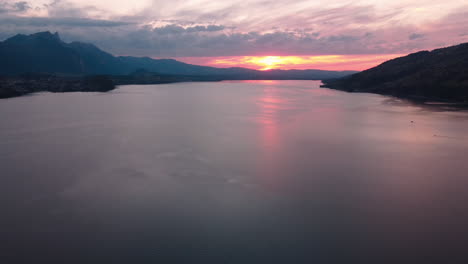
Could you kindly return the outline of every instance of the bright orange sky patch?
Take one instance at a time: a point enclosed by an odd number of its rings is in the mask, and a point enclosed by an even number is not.
[[[242,67],[260,70],[281,69],[311,69],[334,70],[364,70],[378,65],[383,62],[397,57],[404,56],[404,54],[380,54],[376,55],[329,55],[307,56],[241,56],[219,57],[194,57],[174,58],[187,63],[210,66],[217,67]]]

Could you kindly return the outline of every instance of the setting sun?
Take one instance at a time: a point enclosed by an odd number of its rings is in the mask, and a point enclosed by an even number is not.
[[[255,64],[259,66],[265,66],[259,70],[268,70],[276,68],[276,66],[281,65],[283,65],[287,63],[287,61],[286,57],[274,56],[268,56],[264,57],[253,57],[246,61]]]

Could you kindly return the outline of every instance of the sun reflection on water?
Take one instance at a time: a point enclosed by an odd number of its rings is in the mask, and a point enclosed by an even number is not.
[[[276,166],[281,147],[281,137],[279,129],[279,116],[280,112],[284,107],[287,102],[279,96],[278,88],[272,86],[267,82],[262,82],[262,84],[266,84],[262,91],[262,96],[256,101],[260,111],[257,122],[260,126],[260,132],[259,137],[261,149],[261,156],[259,159],[259,172],[258,172],[262,186],[273,189],[276,189],[280,187],[280,166]]]

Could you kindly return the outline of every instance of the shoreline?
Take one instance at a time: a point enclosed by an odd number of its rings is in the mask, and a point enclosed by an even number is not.
[[[20,76],[0,76],[0,99],[4,99],[18,97],[38,92],[66,93],[67,92],[105,92],[113,90],[122,85],[151,85],[166,84],[186,82],[208,82],[270,80],[274,81],[279,80],[298,80],[296,79],[260,79],[252,78],[252,79],[223,76],[201,76],[179,75],[162,75],[144,72],[142,73],[136,73],[128,75],[112,75],[76,76],[60,76],[44,74],[35,74]],[[299,79],[310,81],[319,81],[321,80]]]
[[[322,81],[323,85],[320,85],[320,88],[324,88],[336,90],[351,93],[365,93],[382,95],[410,101],[411,102],[419,105],[434,106],[445,107],[468,108],[468,101],[453,100],[441,98],[424,96],[418,95],[407,95],[388,93],[381,93],[373,91],[359,90],[353,90],[342,88],[335,87],[326,83]]]
[[[12,98],[26,95],[38,92],[51,92],[55,93],[74,92],[106,92],[115,89],[116,85],[112,80],[105,76],[95,75],[97,76],[75,77],[69,77],[49,75],[25,75],[27,76],[15,77],[0,77],[0,99]]]

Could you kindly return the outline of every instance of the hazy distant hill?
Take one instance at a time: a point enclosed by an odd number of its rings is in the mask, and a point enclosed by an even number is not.
[[[53,34],[49,32],[41,32],[30,35],[17,35],[0,43],[0,74],[7,75],[15,75],[25,73],[46,73],[76,75],[108,74],[113,75],[125,75],[140,70],[164,74],[200,76],[218,76],[225,79],[309,79],[319,80],[326,78],[339,78],[356,72],[345,71],[297,70],[288,71],[274,70],[266,72],[243,68],[218,68],[188,64],[170,59],[153,59],[146,57],[141,58],[135,57],[116,57],[103,51],[92,44],[78,42],[66,43],[62,41],[57,33]]]
[[[463,101],[468,101],[468,43],[430,51],[421,51],[404,57],[393,59],[373,68],[341,79],[324,81],[326,87],[353,92],[369,92],[417,99]]]

